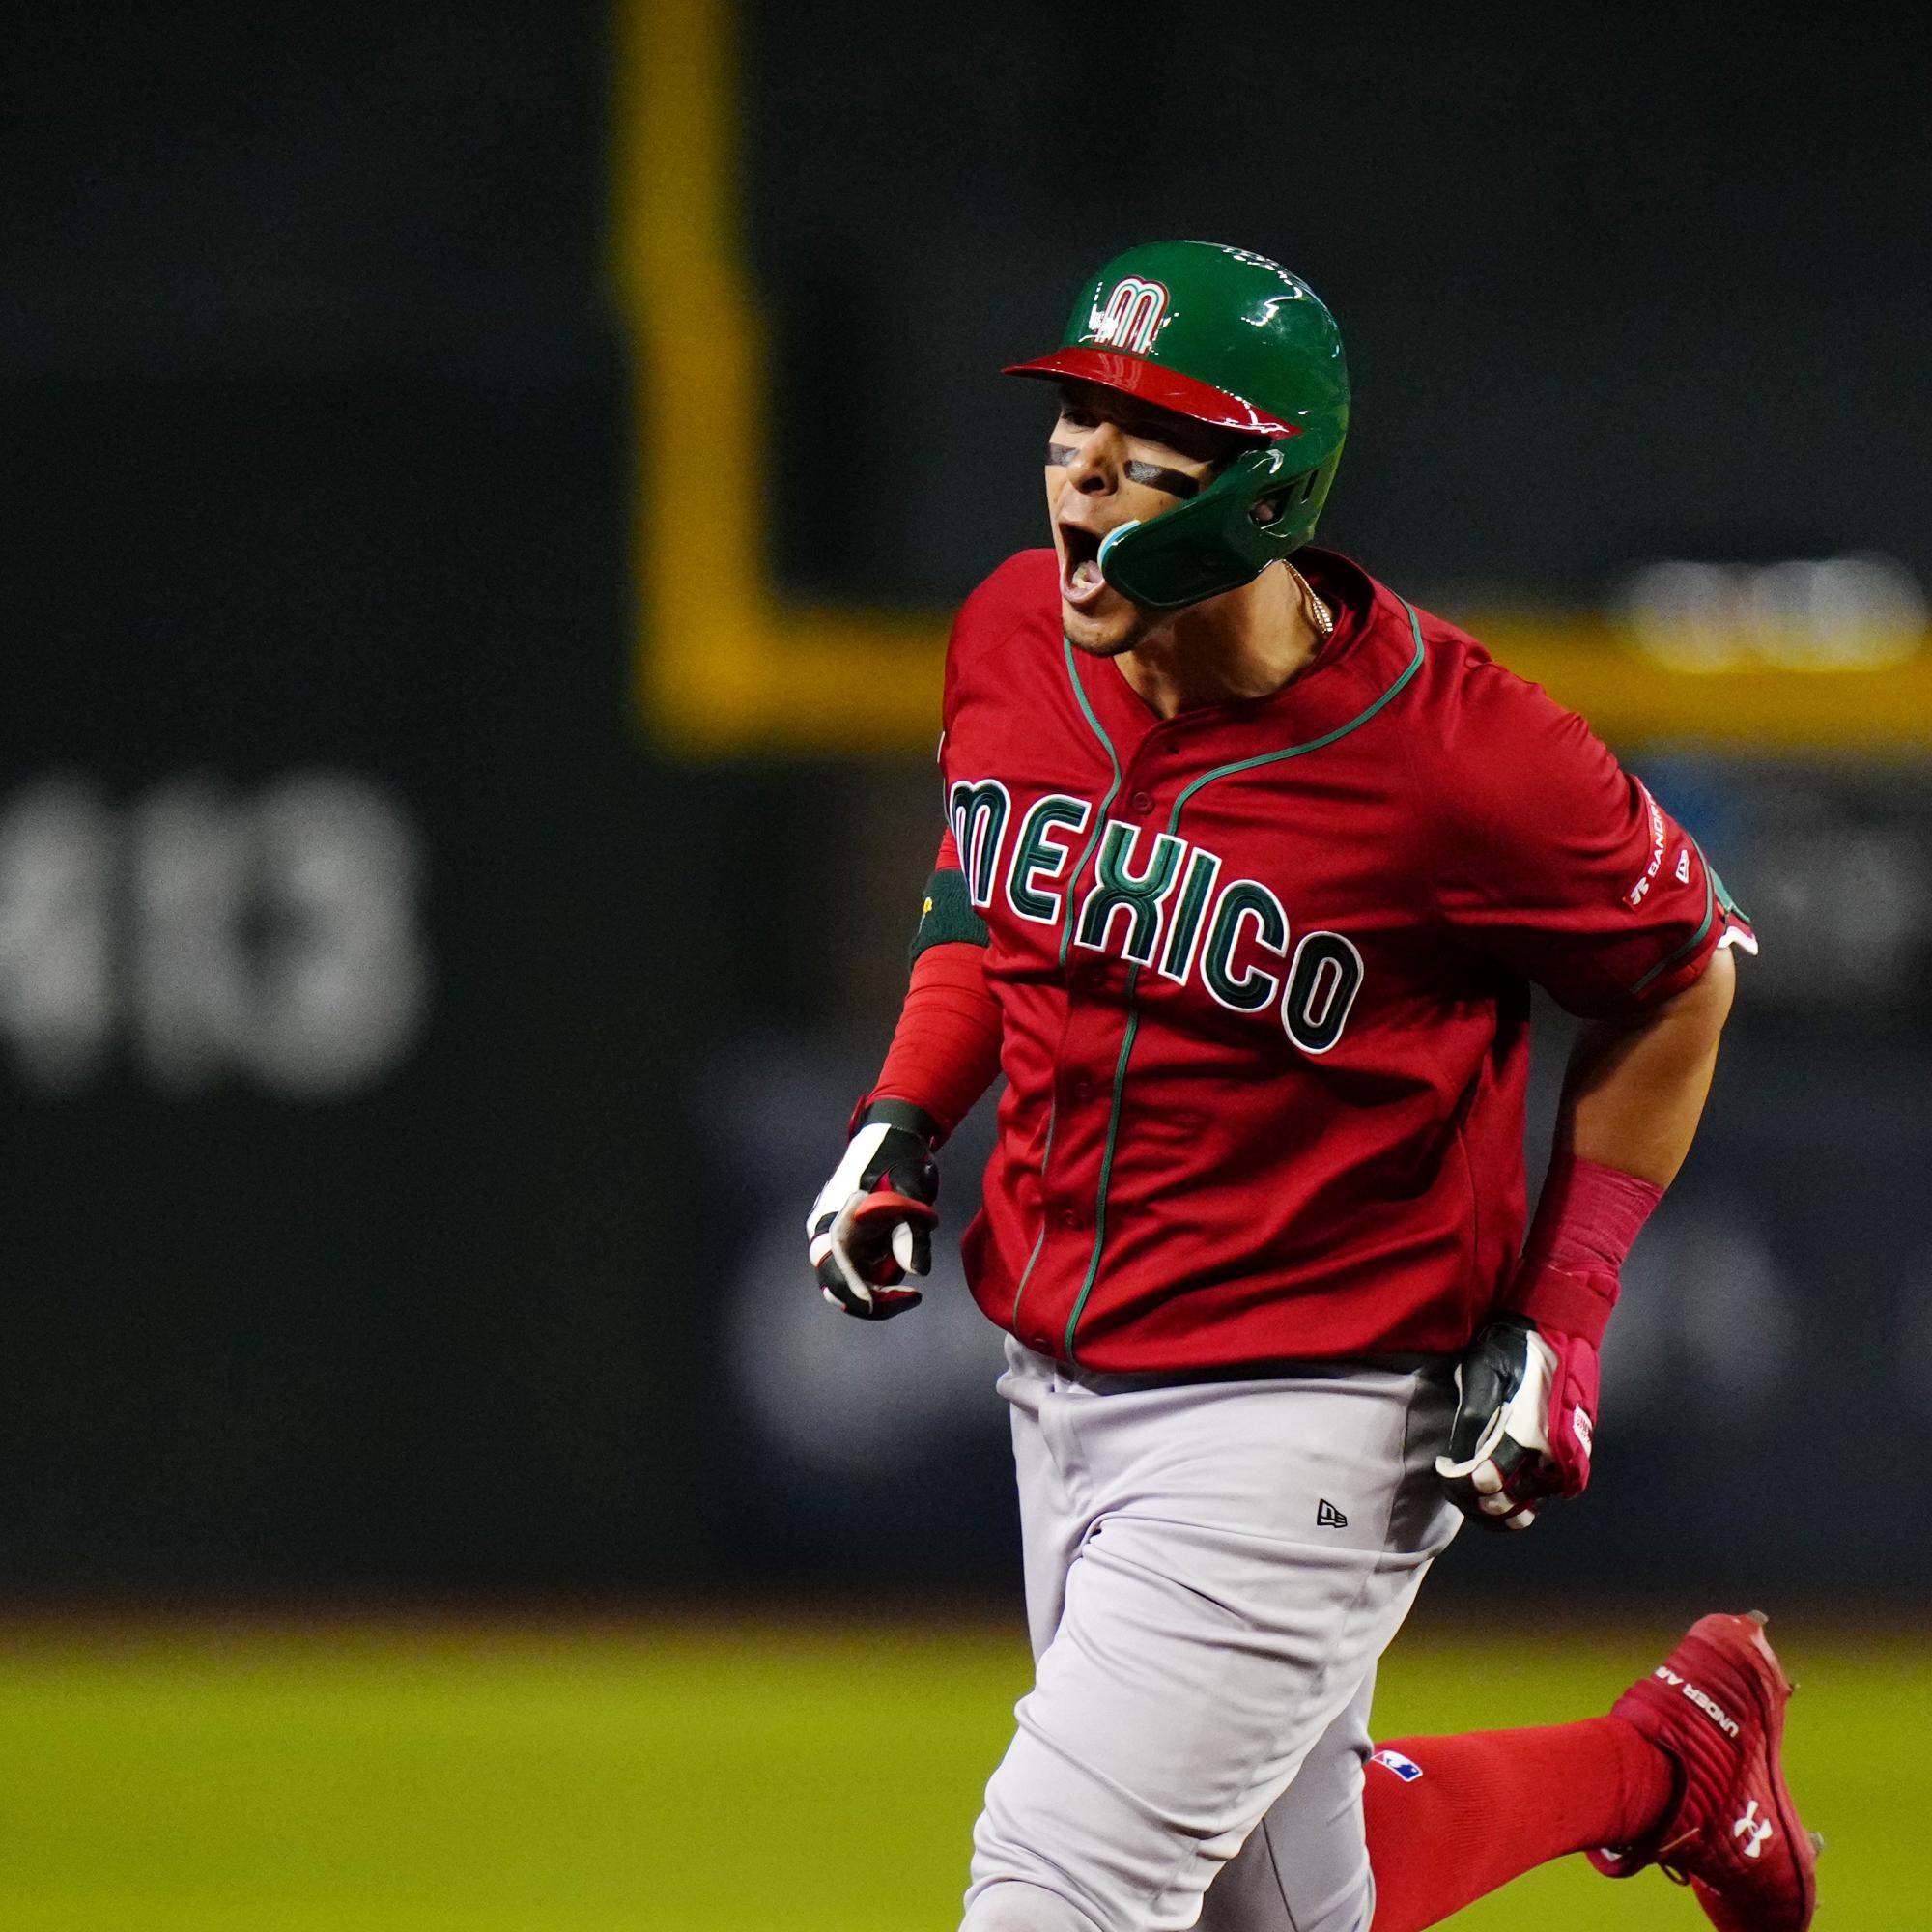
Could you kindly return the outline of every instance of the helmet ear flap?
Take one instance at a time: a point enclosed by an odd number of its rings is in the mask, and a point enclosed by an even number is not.
[[[1153,610],[1179,609],[1251,582],[1269,564],[1287,556],[1311,537],[1340,453],[1340,440],[1314,466],[1302,471],[1292,467],[1293,443],[1285,439],[1236,456],[1198,497],[1155,518],[1113,533],[1098,558],[1104,579],[1133,602]],[[1256,514],[1271,506],[1274,514],[1263,520]]]
[[[1283,492],[1263,497],[1251,506],[1250,516],[1258,529],[1269,530],[1306,505],[1316,487],[1321,470],[1320,465],[1291,481]]]

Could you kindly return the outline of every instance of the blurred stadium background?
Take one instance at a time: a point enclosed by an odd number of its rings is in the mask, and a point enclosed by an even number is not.
[[[918,1320],[865,1333],[825,1315],[801,1266],[797,1226],[887,1035],[936,821],[929,759],[944,613],[999,556],[1037,539],[1038,397],[992,372],[1052,338],[1078,274],[1130,240],[1197,233],[1279,254],[1325,294],[1350,339],[1359,411],[1324,536],[1584,709],[1712,850],[1760,926],[1704,1138],[1636,1262],[1611,1350],[1600,1483],[1520,1547],[1455,1549],[1386,1672],[1391,1732],[1591,1711],[1703,1607],[1770,1607],[1804,1684],[1794,1734],[1835,1932],[1920,1928],[1932,1874],[1922,1774],[1932,1579],[1932,652],[1923,28],[1888,15],[1880,45],[1792,6],[1561,14],[1364,5],[1254,9],[640,0],[129,8],[81,0],[15,27],[0,78],[0,390],[8,432],[0,752],[0,1054],[8,1204],[0,1413],[0,1926],[38,1928],[782,1928],[902,1932],[952,1924],[972,1809],[1025,1676],[995,1345],[946,1270]],[[1695,1909],[1654,1880],[1618,1888],[1555,1869],[1460,1924],[1690,1925]],[[946,1163],[950,1228],[970,1214],[980,1122]]]

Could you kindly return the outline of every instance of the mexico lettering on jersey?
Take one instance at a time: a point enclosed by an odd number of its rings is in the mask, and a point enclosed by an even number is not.
[[[1471,638],[1407,605],[1338,554],[1306,549],[1296,559],[1339,619],[1310,669],[1273,696],[1157,719],[1111,662],[1080,657],[1061,638],[1053,553],[1026,552],[996,571],[961,611],[949,651],[942,760],[947,822],[939,866],[957,868],[987,941],[987,980],[1001,1008],[1004,1093],[982,1209],[964,1238],[969,1279],[983,1310],[1036,1350],[1101,1369],[1182,1370],[1339,1355],[1459,1350],[1500,1295],[1523,1231],[1523,1095],[1531,982],[1584,1015],[1631,1011],[1691,981],[1720,945],[1755,941],[1695,843],[1572,715],[1492,661]]]
[[[1194,982],[1229,1011],[1271,1014],[1304,1052],[1326,1053],[1338,1040],[1363,978],[1361,954],[1344,935],[1321,930],[1302,935],[1290,956],[1291,924],[1287,911],[1266,883],[1227,875],[1221,857],[1164,831],[1151,834],[1144,861],[1136,857],[1144,828],[1118,818],[1106,818],[1094,842],[1092,874],[1074,902],[1060,882],[1077,838],[1097,815],[1094,802],[1062,793],[1044,793],[1009,830],[1010,797],[1002,781],[964,780],[949,788],[949,826],[968,882],[969,901],[983,915],[997,895],[1015,917],[1069,933],[1072,955],[1093,952],[1154,970],[1183,985]],[[1256,953],[1279,962],[1272,971]]]

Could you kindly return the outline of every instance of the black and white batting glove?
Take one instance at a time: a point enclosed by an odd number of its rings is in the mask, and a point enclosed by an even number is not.
[[[938,1125],[923,1111],[906,1102],[888,1099],[875,1101],[861,1114],[841,1161],[812,1206],[807,1220],[810,1258],[826,1299],[848,1314],[864,1320],[886,1320],[918,1305],[923,1296],[917,1289],[901,1287],[909,1275],[923,1277],[928,1273],[939,1179],[931,1149]]]
[[[1489,1322],[1466,1350],[1457,1367],[1458,1404],[1447,1455],[1437,1457],[1435,1467],[1444,1492],[1467,1517],[1485,1527],[1519,1530],[1532,1525],[1542,1503],[1561,1489],[1561,1478],[1552,1462],[1548,1428],[1550,1393],[1558,1358],[1528,1319],[1507,1314]]]

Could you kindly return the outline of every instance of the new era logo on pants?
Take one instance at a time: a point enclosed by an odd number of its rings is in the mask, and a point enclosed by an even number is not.
[[[1316,1521],[1318,1527],[1339,1529],[1349,1527],[1349,1518],[1325,1498],[1319,1500]]]

